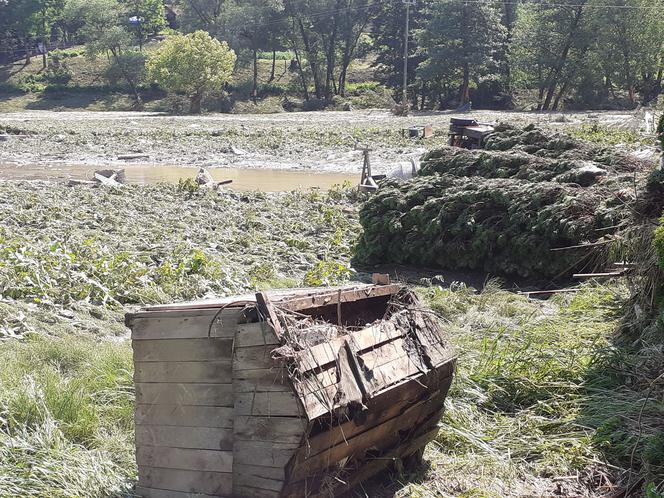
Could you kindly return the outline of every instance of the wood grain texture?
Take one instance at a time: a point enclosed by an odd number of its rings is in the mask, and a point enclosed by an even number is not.
[[[215,361],[232,358],[233,339],[203,338],[201,339],[176,339],[142,340],[131,341],[134,353],[134,361],[146,362],[151,361],[165,362],[190,361]]]
[[[237,328],[237,333],[235,339],[235,347],[238,348],[254,346],[276,345],[279,344],[278,338],[270,326],[265,322],[256,322],[254,323],[240,324]]]
[[[281,367],[273,367],[275,368],[244,370],[234,371],[233,387],[235,393],[262,392],[288,392],[292,391],[291,383],[286,370]]]
[[[221,451],[175,448],[148,446],[138,446],[136,453],[137,465],[146,467],[172,469],[230,473],[232,472],[233,459],[233,451]]]
[[[261,441],[269,441],[277,443],[285,443],[296,444],[301,442],[307,427],[306,423],[303,419],[295,417],[268,417],[236,416],[234,420],[234,434],[236,440]]]
[[[271,416],[302,416],[304,413],[295,394],[291,392],[265,392],[261,393],[235,393],[234,400],[235,415]]]
[[[211,495],[216,497],[223,496],[232,497],[232,473],[222,472],[193,471],[162,468],[153,468],[139,465],[138,471],[139,477],[139,486],[149,488],[173,491],[187,493],[198,493]]]
[[[190,313],[186,315],[171,313],[167,315],[147,317],[136,317],[131,322],[132,340],[174,339],[218,337],[233,338],[237,332],[238,322],[241,316],[241,309],[227,309],[218,313],[204,312],[194,315]]]
[[[299,447],[299,443],[276,443],[269,441],[236,441],[234,447],[233,454],[235,464],[255,465],[258,466],[282,468],[289,462]]]
[[[136,425],[178,426],[189,427],[232,428],[234,412],[233,407],[194,406],[188,406],[169,404],[137,404],[135,410],[135,421]]]
[[[233,429],[227,428],[191,427],[146,425],[137,425],[135,429],[136,446],[161,446],[178,448],[232,451],[233,447]]]
[[[234,405],[232,384],[204,384],[182,383],[135,383],[136,397],[136,402],[140,404],[193,405],[191,406],[198,406],[232,407]]]
[[[221,495],[215,495],[200,493],[194,493],[170,490],[157,489],[138,486],[135,489],[135,494],[142,498],[231,498],[230,495],[224,497]]]
[[[201,362],[203,361],[177,361],[163,362],[159,361],[151,362],[136,361],[134,364],[134,381],[140,383],[152,383],[156,382],[177,383],[232,383],[232,362],[229,358],[225,360]]]

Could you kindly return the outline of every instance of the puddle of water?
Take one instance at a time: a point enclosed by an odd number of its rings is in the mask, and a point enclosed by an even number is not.
[[[289,171],[285,170],[217,168],[208,170],[216,181],[234,180],[228,187],[237,190],[255,190],[267,192],[289,191],[300,188],[319,188],[325,190],[349,180],[353,185],[359,183],[359,176],[340,173],[319,173],[304,171]],[[0,165],[0,179],[66,181],[71,179],[80,180],[89,180],[93,178],[95,170],[103,169],[103,166],[59,165],[46,167],[34,165]],[[148,165],[129,165],[125,167],[127,183],[142,184],[154,184],[162,182],[177,183],[180,179],[195,178],[199,169],[174,166]]]

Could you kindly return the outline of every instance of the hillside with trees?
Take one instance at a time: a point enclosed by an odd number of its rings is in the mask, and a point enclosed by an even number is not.
[[[390,106],[390,95],[397,103],[401,101],[405,31],[405,6],[402,1],[348,0],[169,0],[0,0],[0,63],[13,64],[2,72],[3,90],[8,93],[77,88],[72,67],[61,50],[85,44],[85,54],[99,69],[96,82],[103,81],[109,90],[127,92],[137,104],[157,91],[187,92],[163,87],[145,71],[146,60],[168,37],[202,31],[227,44],[238,57],[233,68],[242,78],[230,78],[207,95],[211,98],[227,95],[232,101],[245,100],[256,104],[267,97],[277,98],[285,109],[340,107],[354,94],[370,93],[366,106]],[[421,0],[410,8],[410,19],[407,81],[410,107],[418,109],[454,109],[470,102],[475,108],[544,110],[633,108],[654,103],[662,91],[664,72],[664,0],[561,0],[554,3],[523,0],[464,1],[456,0]],[[369,69],[359,78],[353,75],[357,66]],[[288,75],[276,82],[277,67]],[[358,91],[352,83],[371,83]],[[283,102],[289,96],[296,104]]]

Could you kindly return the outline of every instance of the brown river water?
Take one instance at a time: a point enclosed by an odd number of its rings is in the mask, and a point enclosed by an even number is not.
[[[347,181],[354,185],[359,183],[359,175],[354,175],[339,173],[317,173],[305,171],[258,169],[213,168],[208,170],[216,181],[233,180],[232,184],[226,186],[235,190],[255,190],[269,192],[291,191],[300,188],[318,188],[328,191],[332,186],[342,184]],[[92,180],[95,171],[102,166],[69,165],[51,165],[47,166],[31,165],[18,165],[0,164],[0,180],[45,180],[59,182],[65,182],[69,180]],[[127,183],[139,184],[176,183],[181,179],[194,178],[199,169],[186,167],[133,164],[125,167]]]

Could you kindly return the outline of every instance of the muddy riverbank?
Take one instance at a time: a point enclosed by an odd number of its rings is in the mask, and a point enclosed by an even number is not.
[[[10,136],[0,143],[0,165],[27,168],[31,165],[48,166],[126,167],[132,164],[191,167],[290,170],[360,174],[363,154],[355,149],[359,145],[371,147],[371,160],[375,173],[386,173],[419,157],[427,150],[446,143],[448,123],[453,113],[446,112],[417,114],[406,118],[396,117],[384,110],[367,111],[290,113],[266,115],[242,115],[220,114],[200,116],[172,116],[150,113],[108,112],[64,112],[36,111],[0,114],[0,130],[4,129]],[[548,114],[541,113],[477,111],[464,115],[485,122],[509,121],[514,124],[537,123],[546,127],[562,129],[595,122],[604,126],[625,127],[636,123],[631,112],[595,112]],[[425,141],[409,138],[402,133],[406,127],[431,123],[437,135]],[[122,159],[127,156],[138,157],[134,159]]]

